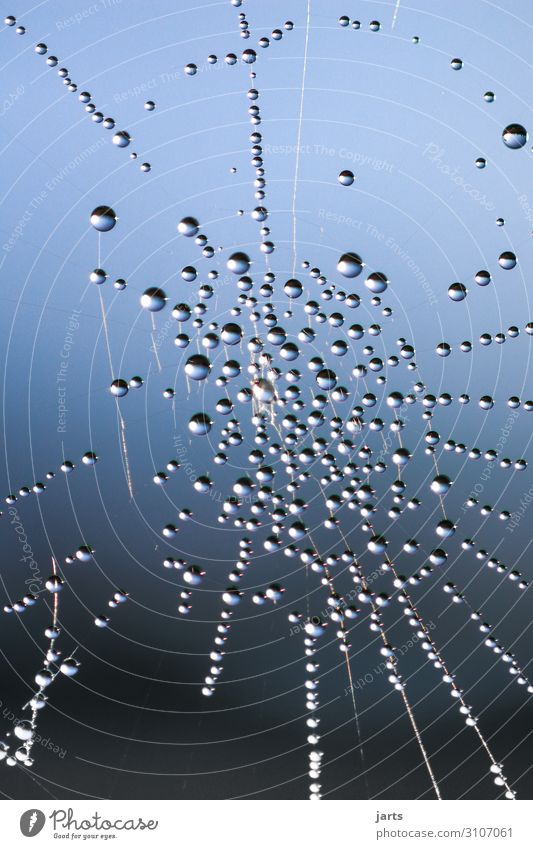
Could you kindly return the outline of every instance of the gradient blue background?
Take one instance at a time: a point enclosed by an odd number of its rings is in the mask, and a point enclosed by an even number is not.
[[[95,546],[95,562],[63,567],[71,590],[62,593],[63,651],[79,645],[80,675],[56,682],[38,730],[67,754],[37,750],[34,771],[1,771],[1,787],[8,797],[304,798],[306,763],[302,637],[290,637],[286,614],[309,592],[312,612],[324,610],[325,592],[297,561],[265,556],[258,540],[248,587],[280,580],[287,590],[282,606],[257,609],[248,600],[239,608],[218,693],[209,703],[200,694],[227,574],[241,533],[216,523],[220,503],[194,494],[182,469],[161,492],[151,478],[182,446],[196,474],[205,473],[217,446],[190,440],[185,425],[192,412],[211,407],[222,393],[215,388],[186,390],[169,307],[197,291],[178,275],[184,265],[197,264],[202,282],[217,260],[198,259],[198,248],[176,235],[176,224],[186,213],[197,216],[213,247],[243,247],[260,269],[256,222],[235,212],[252,206],[246,66],[206,66],[207,54],[238,53],[290,18],[296,26],[261,54],[257,63],[270,226],[277,247],[271,261],[280,281],[292,272],[292,209],[306,16],[304,0],[244,4],[253,35],[246,42],[237,35],[237,11],[227,3],[55,2],[4,8],[28,28],[23,38],[8,28],[0,34],[1,99],[0,340],[3,371],[4,446],[1,474],[5,495],[32,484],[66,457],[77,463],[75,474],[50,481],[46,494],[16,504],[43,579],[49,575],[51,553],[61,562],[85,540]],[[297,194],[297,255],[335,279],[335,264],[341,252],[353,249],[391,281],[386,301],[395,311],[375,349],[391,355],[400,336],[413,342],[428,391],[494,395],[497,407],[487,415],[474,404],[437,410],[435,424],[443,435],[485,449],[496,445],[508,416],[505,400],[512,393],[527,399],[531,381],[529,336],[481,349],[477,337],[530,321],[531,215],[531,150],[510,151],[501,142],[502,128],[515,120],[530,128],[533,69],[529,61],[533,18],[529,2],[402,2],[392,31],[394,2],[337,3],[313,0]],[[381,676],[357,692],[370,772],[367,789],[362,780],[344,666],[331,632],[321,660],[323,716],[324,790],[334,798],[431,796],[399,697]],[[438,644],[457,673],[519,795],[530,798],[530,705],[503,668],[484,648],[463,607],[450,608],[440,586],[429,582],[416,591]],[[525,667],[530,656],[530,594],[480,567],[471,553],[458,557],[462,537],[477,536],[531,578],[529,516],[511,536],[494,514],[486,523],[476,510],[462,514],[461,506],[486,465],[444,454],[443,467],[456,481],[451,504],[462,525],[450,545],[449,579],[465,587]],[[415,646],[401,662],[446,798],[496,796],[474,734],[462,725],[447,692]],[[20,617],[1,617],[2,707],[18,716],[39,665],[49,613],[42,603]],[[97,290],[87,279],[97,262],[98,239],[87,218],[98,204],[111,204],[120,218],[115,230],[101,237],[101,264],[110,276],[102,291],[108,315],[115,376],[143,375],[145,386],[122,400],[135,494],[131,503],[125,481],[115,403],[107,391],[110,377]],[[207,579],[187,622],[176,615],[180,580],[160,565],[171,549],[160,531],[185,505],[194,511],[194,522],[181,525],[178,548],[207,569]],[[33,48],[41,40],[101,110],[135,138],[130,148],[119,151]],[[6,506],[2,520],[4,601],[17,599],[28,575]],[[493,469],[479,501],[514,510],[530,486],[530,475]],[[58,433],[57,375],[73,309],[82,311],[69,353],[66,430]],[[362,619],[352,634],[354,678],[364,678],[380,661]],[[426,519],[435,504],[426,487],[432,464],[419,447],[408,480],[421,491]],[[532,422],[522,411],[501,454],[527,458]],[[139,295],[152,284],[166,289],[170,305],[151,322],[139,305]],[[100,631],[91,623],[118,586],[130,591],[131,601],[111,613],[111,629]],[[425,549],[434,545],[434,533],[417,516],[389,534],[394,544],[415,533]],[[211,308],[221,321],[234,301],[235,284],[222,272]],[[414,450],[424,429],[412,407],[404,440]],[[388,618],[398,647],[411,635],[393,607]],[[455,279],[470,288],[466,302],[454,305],[445,293]],[[224,497],[236,473],[229,467],[215,473],[215,491]],[[497,267],[501,251],[514,249],[520,262],[511,273]],[[95,475],[79,463],[88,448],[100,455]],[[352,188],[339,187],[337,173],[352,166],[357,178]],[[494,283],[482,290],[472,279],[482,267],[491,270]],[[453,355],[444,362],[433,351],[441,339],[454,345]],[[359,32],[337,26],[341,13],[362,20]],[[390,373],[389,388],[409,389],[409,375]],[[362,305],[354,321],[378,321],[379,311]],[[463,338],[475,340],[471,356],[456,350]],[[176,386],[175,405],[161,397],[166,386]],[[117,276],[129,281],[124,293],[111,288]],[[151,351],[152,333],[158,344],[161,373]],[[187,62],[199,65],[195,78],[182,73]],[[461,72],[449,68],[456,55],[465,61]],[[355,549],[364,551],[364,535],[351,538]],[[305,278],[307,296],[317,296],[314,282]],[[421,564],[418,556],[401,567],[409,572]],[[142,109],[147,98],[158,103],[153,114]],[[374,18],[383,22],[380,33],[367,28]],[[483,102],[485,90],[496,92],[494,104]],[[319,348],[336,337],[324,329]],[[486,157],[487,169],[475,169],[476,157]],[[290,326],[294,333],[305,323],[300,315]],[[234,460],[246,464],[246,447]]]

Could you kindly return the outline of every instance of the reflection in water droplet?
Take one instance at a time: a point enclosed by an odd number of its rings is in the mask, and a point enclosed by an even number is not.
[[[99,206],[94,209],[90,217],[90,223],[95,229],[101,232],[107,232],[114,228],[117,222],[117,218],[116,214],[112,208],[107,206]]]
[[[246,273],[250,268],[250,260],[247,254],[240,252],[234,252],[229,258],[227,262],[227,267],[230,272],[241,275]]]
[[[343,276],[347,278],[353,278],[359,275],[363,268],[364,264],[360,256],[353,252],[348,252],[341,256],[337,264],[337,271]]]
[[[112,140],[114,145],[121,148],[125,148],[129,145],[131,141],[131,137],[127,131],[119,131],[113,135]]]
[[[498,261],[500,266],[504,269],[508,270],[512,269],[516,266],[517,262],[516,256],[513,252],[509,251],[504,251],[499,257]]]
[[[448,291],[448,295],[452,301],[461,301],[465,299],[467,295],[467,289],[462,283],[456,282],[449,286]]]
[[[354,175],[352,171],[348,170],[344,170],[339,173],[338,180],[341,185],[345,186],[349,186],[353,184],[354,180]]]
[[[212,426],[212,422],[208,415],[204,413],[196,413],[190,418],[188,427],[191,433],[196,436],[203,436],[208,434]]]
[[[167,299],[167,297],[164,291],[156,287],[151,287],[144,292],[140,299],[141,306],[148,311],[155,312],[162,310],[165,306]]]
[[[512,149],[519,149],[525,146],[528,140],[528,134],[525,128],[520,124],[514,123],[509,125],[502,131],[502,138],[505,145]]]

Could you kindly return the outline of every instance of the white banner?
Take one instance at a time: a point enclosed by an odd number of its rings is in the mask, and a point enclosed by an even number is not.
[[[469,847],[528,849],[533,846],[529,816],[532,807],[529,801],[422,802],[337,801],[332,804],[292,801],[197,801],[120,800],[116,801],[3,801],[1,809],[2,847],[28,846],[28,840],[35,838],[35,848],[70,843],[102,845],[102,841],[123,847],[184,845],[191,846],[230,846],[234,849],[265,849],[336,844],[349,849],[367,849],[370,845],[416,849],[462,846]]]

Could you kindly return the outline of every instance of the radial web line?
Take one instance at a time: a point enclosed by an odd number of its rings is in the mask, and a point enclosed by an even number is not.
[[[311,4],[311,0],[307,1],[307,16],[303,64],[302,77],[297,140],[295,170],[292,205],[293,249],[292,278],[295,274],[296,262],[297,227],[296,216],[297,193],[300,164],[300,153],[305,90],[310,24]]]

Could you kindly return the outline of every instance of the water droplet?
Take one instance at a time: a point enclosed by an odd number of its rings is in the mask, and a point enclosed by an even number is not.
[[[167,299],[167,297],[164,291],[156,287],[151,287],[144,292],[140,299],[140,303],[143,308],[151,312],[157,312],[162,310],[165,306]]]
[[[338,181],[341,185],[345,186],[349,186],[353,184],[355,178],[353,172],[349,170],[344,170],[339,173],[338,177]]]
[[[113,144],[118,147],[123,148],[127,147],[131,143],[131,138],[130,134],[126,131],[119,131],[113,135],[112,140]]]
[[[498,260],[499,264],[503,269],[508,270],[512,269],[516,266],[517,262],[516,256],[513,252],[509,251],[505,251],[500,255]]]
[[[112,208],[107,206],[98,206],[93,211],[90,217],[90,222],[93,227],[100,232],[107,232],[114,228],[117,222],[117,218],[116,214]]]
[[[364,264],[360,256],[353,252],[348,252],[341,256],[337,264],[337,271],[343,276],[347,278],[354,278],[359,275],[362,271]]]
[[[250,260],[247,254],[240,252],[234,252],[229,258],[227,262],[227,267],[229,271],[239,275],[246,274],[250,268]]]
[[[521,124],[515,123],[510,124],[503,130],[502,137],[504,143],[508,148],[515,149],[519,149],[525,146],[528,140],[528,134],[525,128]]]
[[[461,301],[465,299],[468,291],[466,287],[462,283],[456,282],[449,286],[448,291],[448,295],[451,300],[456,301]]]
[[[188,427],[191,433],[196,436],[206,436],[210,431],[212,426],[212,422],[208,415],[204,413],[196,413],[190,418]]]

